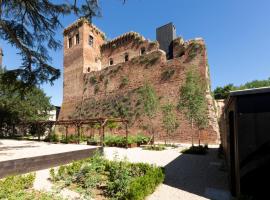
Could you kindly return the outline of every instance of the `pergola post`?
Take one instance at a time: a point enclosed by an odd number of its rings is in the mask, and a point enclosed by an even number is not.
[[[80,141],[80,125],[77,125],[77,126],[78,140],[77,142],[79,145]]]
[[[128,148],[128,124],[129,123],[125,122],[126,136],[126,148]]]
[[[68,142],[68,125],[66,125],[65,128],[65,138],[67,144]]]

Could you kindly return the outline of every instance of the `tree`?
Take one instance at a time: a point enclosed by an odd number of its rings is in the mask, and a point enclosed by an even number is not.
[[[206,85],[205,81],[200,75],[193,67],[192,69],[191,69],[187,72],[186,77],[185,83],[183,85],[180,89],[180,97],[178,105],[178,110],[184,112],[187,118],[190,122],[193,130],[194,124],[199,128],[199,145],[200,143],[200,130],[206,128],[208,125],[207,103],[206,96]],[[193,144],[193,137],[194,137],[192,132],[192,146]]]
[[[47,97],[43,91],[37,87],[33,87],[25,92],[22,96],[19,90],[15,90],[16,85],[21,84],[18,80],[15,85],[15,86],[5,85],[2,80],[2,74],[0,74],[0,131],[3,131],[7,133],[14,130],[14,126],[21,122],[33,121],[42,120],[47,120],[49,116],[49,111],[52,110],[52,106],[50,103],[50,97]]]
[[[14,47],[18,49],[22,59],[22,64],[18,69],[7,71],[5,74],[5,79],[7,83],[14,82],[19,79],[24,83],[20,86],[39,84],[45,82],[49,82],[52,84],[60,75],[60,70],[55,68],[50,64],[51,58],[48,53],[48,49],[56,50],[61,47],[61,43],[55,37],[55,33],[58,28],[62,26],[59,20],[60,16],[65,16],[73,13],[79,17],[84,17],[90,21],[91,21],[93,17],[100,15],[100,9],[98,4],[98,0],[85,0],[79,4],[76,0],[70,1],[60,1],[40,0],[0,0],[0,39],[5,40]]]
[[[150,132],[152,135],[153,142],[154,142],[155,136],[155,132],[153,122],[153,120],[156,116],[156,114],[158,110],[159,104],[159,100],[158,98],[155,90],[150,84],[146,83],[140,89],[138,92],[139,92],[140,97],[140,101],[142,102],[144,114],[146,115],[150,123]]]
[[[179,125],[177,121],[176,114],[175,116],[174,110],[175,108],[173,104],[172,104],[169,103],[162,106],[163,120],[162,119],[164,129],[166,130],[167,136],[171,136],[174,131],[179,127]],[[166,145],[166,141],[165,139],[165,143]]]
[[[248,82],[244,84],[239,86],[235,86],[232,84],[225,85],[224,87],[217,87],[213,92],[215,100],[216,99],[226,99],[231,91],[247,89],[257,88],[264,87],[269,87],[270,85],[270,78],[269,78],[265,80],[254,80],[250,82]]]

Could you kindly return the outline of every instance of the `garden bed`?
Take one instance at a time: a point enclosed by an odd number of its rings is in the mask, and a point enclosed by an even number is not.
[[[41,192],[33,189],[33,183],[35,179],[35,175],[33,174],[27,174],[29,175],[17,176],[11,176],[4,179],[0,180],[0,199],[15,200],[20,200],[18,199],[24,200],[26,199],[31,200],[58,200],[62,199],[62,198],[54,194],[50,193]]]
[[[140,163],[135,164],[124,161],[109,161],[98,155],[82,161],[75,162],[69,165],[59,167],[58,171],[51,169],[50,173],[52,181],[59,187],[74,190],[80,193],[84,198],[88,198],[97,196],[98,199],[112,199],[119,200],[124,199],[141,200],[145,199],[145,197],[154,192],[155,188],[164,181],[164,175],[163,171],[160,167],[156,167],[152,165]]]

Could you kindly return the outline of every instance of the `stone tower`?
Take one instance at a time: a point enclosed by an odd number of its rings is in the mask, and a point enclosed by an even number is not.
[[[101,69],[101,62],[100,47],[105,41],[105,35],[97,28],[87,20],[82,18],[73,23],[64,30],[64,72],[63,95],[63,99],[62,110],[71,111],[69,112],[60,112],[60,116],[59,119],[68,119],[68,116],[65,116],[65,113],[70,113],[74,108],[75,103],[82,97],[83,78],[84,74],[93,71],[97,71]]]

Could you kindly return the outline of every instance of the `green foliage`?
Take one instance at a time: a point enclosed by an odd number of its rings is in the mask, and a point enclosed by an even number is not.
[[[270,85],[270,78],[266,79],[268,80],[256,80],[249,82],[248,82],[244,84],[239,86],[235,86],[232,84],[225,85],[224,87],[217,87],[213,92],[215,100],[216,99],[226,99],[228,96],[230,91],[240,90],[247,89],[257,88],[264,87],[269,87]]]
[[[119,88],[122,88],[126,86],[127,84],[128,86],[129,81],[128,77],[121,77],[121,82]]]
[[[99,91],[99,85],[96,84],[94,88],[94,94],[97,94]]]
[[[178,105],[178,110],[184,112],[187,118],[191,123],[191,124],[195,123],[199,129],[207,128],[208,124],[207,104],[206,95],[206,87],[205,89],[206,84],[199,74],[195,69],[190,69],[187,73],[185,82],[180,89],[180,97]]]
[[[181,153],[186,154],[190,154],[205,155],[207,153],[208,147],[207,145],[201,146],[203,145],[198,145],[200,146],[191,146],[190,148],[182,150]]]
[[[137,200],[141,200],[145,199],[145,197],[154,192],[157,186],[164,181],[164,174],[161,168],[158,168],[154,167],[146,171],[144,176],[137,177],[133,180],[131,181],[129,189],[126,195],[127,200],[128,199]]]
[[[97,154],[91,158],[81,161],[72,163],[71,165],[61,166],[58,171],[55,177],[56,184],[64,181],[66,186],[74,189],[75,188],[83,194],[86,199],[94,195],[92,193],[93,189],[102,190],[106,197],[117,200],[132,199],[138,199],[137,196],[144,198],[151,193],[152,193],[159,183],[160,184],[164,179],[164,174],[161,168],[155,167],[148,164],[138,163],[135,164],[124,161],[108,161],[103,158],[98,154]],[[138,190],[132,189],[135,185]],[[144,192],[143,187],[145,190]],[[135,198],[128,198],[133,197]]]
[[[18,53],[21,57],[22,62],[20,68],[8,71],[6,74],[6,82],[17,81],[18,78],[28,85],[32,85],[47,82],[53,83],[53,81],[60,77],[60,70],[51,65],[51,58],[48,50],[57,50],[62,47],[61,43],[62,42],[55,38],[58,28],[63,27],[60,21],[60,17],[74,14],[85,21],[91,21],[93,17],[100,15],[99,5],[97,0],[86,0],[80,3],[76,0],[67,2],[67,1],[56,2],[48,0],[36,1],[30,1],[25,0],[21,1],[1,1],[0,21],[1,25],[0,38],[4,40],[13,47],[17,48]]]
[[[44,141],[49,142],[55,142],[56,143],[60,141],[60,138],[58,134],[53,133],[49,135],[44,139]]]
[[[161,80],[163,81],[167,81],[167,80],[171,79],[175,72],[175,70],[173,69],[166,69],[166,70],[162,72],[161,76]]]
[[[36,87],[32,87],[25,90],[19,90],[18,88],[23,83],[19,81],[12,85],[4,83],[4,77],[0,73],[0,117],[1,115],[0,122],[0,132],[4,132],[7,137],[9,132],[12,129],[12,125],[24,121],[48,120],[49,115],[49,111],[52,110],[52,106],[50,103],[50,97],[47,97],[45,93],[40,89]]]
[[[150,137],[141,135],[142,134],[138,134],[137,136],[136,134],[135,140],[138,146],[139,145],[143,145],[149,143],[150,139]]]
[[[168,104],[163,105],[162,108],[163,118],[162,120],[163,126],[167,133],[167,135],[171,135],[179,126],[179,123],[177,121],[176,115],[174,111],[175,108],[173,104],[168,103]]]
[[[149,118],[153,118],[155,117],[158,110],[159,102],[155,89],[149,84],[147,83],[143,85],[138,92],[140,96],[140,99],[143,104],[143,108],[145,115]]]
[[[161,151],[166,149],[165,146],[166,145],[149,145],[151,146],[147,146],[143,147],[143,150],[150,150],[157,151]]]
[[[198,55],[202,52],[203,48],[204,47],[200,44],[195,42],[192,42],[188,48],[188,56],[186,60],[185,61],[185,62],[189,62],[191,61]]]
[[[33,183],[35,179],[35,175],[33,174],[27,174],[29,175],[17,176],[11,176],[0,180],[0,199],[17,200],[23,200],[27,199],[36,200],[55,200],[60,199],[58,200],[62,199],[54,195],[36,191],[32,189]]]
[[[92,85],[96,85],[94,84],[98,83],[97,78],[96,76],[92,76],[92,78],[91,76],[89,80]]]

